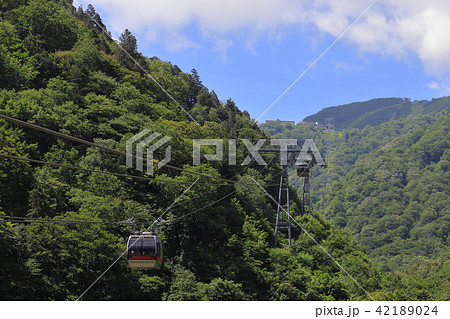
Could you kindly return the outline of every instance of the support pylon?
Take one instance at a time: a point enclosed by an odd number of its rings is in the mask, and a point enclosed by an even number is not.
[[[275,247],[277,247],[278,239],[278,234],[281,230],[283,232],[287,235],[289,242],[289,247],[291,247],[291,225],[289,216],[290,216],[289,191],[289,183],[288,176],[287,165],[283,165],[283,171],[280,178],[279,196],[278,201],[276,222],[275,229]]]
[[[310,187],[309,176],[304,176],[306,177],[303,177],[302,199],[301,200],[301,212],[302,214],[311,212],[310,211]]]

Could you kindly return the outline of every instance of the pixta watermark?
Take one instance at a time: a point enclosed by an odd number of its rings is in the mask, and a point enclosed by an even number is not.
[[[240,165],[245,166],[250,164],[253,160],[259,165],[268,165],[260,154],[268,151],[275,152],[279,152],[279,157],[280,165],[287,165],[289,160],[289,153],[295,152],[295,164],[299,165],[310,162],[314,160],[318,166],[325,166],[325,162],[322,157],[317,147],[312,139],[306,139],[299,150],[298,140],[294,139],[259,139],[255,144],[247,139],[238,140],[234,139],[225,140],[221,139],[193,139],[192,146],[192,164],[196,166],[201,164],[202,158],[208,162],[217,161],[227,161],[229,165]],[[135,169],[142,172],[144,171],[144,159],[146,164],[146,173],[150,175],[154,175],[154,164],[157,163],[158,168],[161,168],[170,162],[171,158],[171,146],[166,144],[173,138],[146,129],[127,140],[126,145],[126,166],[132,168],[135,159]],[[242,143],[249,154],[245,158],[242,162],[237,163],[237,151],[238,143]],[[154,154],[157,150],[165,145],[164,158],[160,159],[155,159]],[[226,160],[224,157],[224,145],[228,146],[228,154]],[[204,152],[207,147],[209,152]],[[213,148],[214,152],[210,153]]]

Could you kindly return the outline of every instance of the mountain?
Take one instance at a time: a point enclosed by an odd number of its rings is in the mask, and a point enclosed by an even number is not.
[[[21,0],[17,1],[1,1],[0,42],[0,223],[0,299],[5,300],[121,300],[331,300],[370,299],[369,293],[380,291],[383,280],[379,271],[349,233],[326,221],[317,213],[301,216],[298,211],[299,199],[292,190],[293,217],[308,233],[299,228],[293,228],[294,246],[289,250],[286,237],[279,234],[279,247],[273,247],[276,206],[269,197],[276,197],[278,189],[274,184],[281,173],[281,167],[274,162],[264,168],[253,163],[247,167],[228,165],[227,161],[192,163],[193,139],[248,140],[253,142],[269,137],[254,124],[248,113],[240,110],[232,100],[219,101],[215,93],[203,85],[198,71],[184,72],[174,64],[145,56],[138,51],[138,41],[129,30],[124,30],[118,41],[125,52],[108,36],[107,28],[93,6],[74,8],[71,0]],[[126,166],[125,153],[129,139],[144,130],[170,136],[171,166],[159,167],[152,177]],[[164,247],[164,267],[156,272],[129,269],[125,257],[128,236],[135,230],[149,230],[160,217],[165,220],[158,233]],[[237,146],[237,162],[241,163],[249,155],[246,147],[240,141]],[[348,270],[361,287],[342,271],[335,261]],[[164,158],[165,152],[155,151],[155,158]],[[397,296],[377,295],[381,299],[392,299]],[[228,158],[229,149],[224,149],[224,158]],[[204,152],[214,152],[207,146]],[[326,255],[318,244],[331,255]]]
[[[357,241],[381,270],[386,280],[382,294],[404,295],[395,286],[408,287],[410,298],[449,300],[450,283],[448,277],[450,270],[449,258],[450,206],[450,156],[450,115],[430,112],[426,115],[412,118],[404,118],[361,129],[354,128],[326,133],[321,126],[275,122],[261,125],[263,129],[280,138],[313,139],[326,159],[328,168],[313,168],[311,180],[311,199],[314,209],[321,212],[331,222],[354,235]],[[297,178],[294,170],[291,174],[291,186],[301,192],[303,186],[301,178]],[[447,99],[436,99],[434,103],[443,102]]]
[[[430,113],[449,112],[450,108],[450,97],[435,98],[430,101],[412,101],[407,98],[403,99],[399,98],[380,98],[362,102],[357,102],[349,104],[324,108],[316,114],[307,117],[302,121],[307,122],[317,122],[325,124],[330,117],[333,121],[336,129],[340,130],[345,129],[357,128],[361,129],[368,125],[375,126],[398,119],[405,118],[409,119],[422,116]]]

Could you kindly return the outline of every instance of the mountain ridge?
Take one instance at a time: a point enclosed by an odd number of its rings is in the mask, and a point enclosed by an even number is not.
[[[412,101],[408,98],[375,98],[367,101],[350,103],[342,105],[327,107],[316,113],[304,118],[302,122],[313,122],[326,123],[328,119],[332,119],[336,130],[356,128],[361,129],[368,125],[376,126],[386,122],[403,118],[414,118],[431,113],[448,112],[450,109],[450,96],[445,97],[434,98],[430,101],[426,100],[420,100]]]

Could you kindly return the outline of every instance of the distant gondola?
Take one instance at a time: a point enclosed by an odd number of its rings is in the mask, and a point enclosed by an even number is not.
[[[160,240],[157,236],[152,233],[144,232],[145,233],[131,235],[128,240],[127,247],[127,259],[129,267],[133,269],[160,269],[162,265],[163,259],[163,252],[162,245]]]
[[[300,177],[309,177],[310,168],[308,164],[307,163],[304,163],[297,165],[297,175]]]

